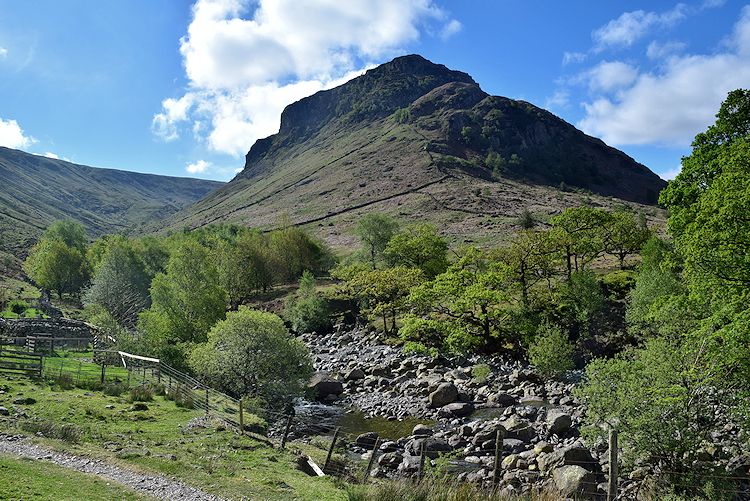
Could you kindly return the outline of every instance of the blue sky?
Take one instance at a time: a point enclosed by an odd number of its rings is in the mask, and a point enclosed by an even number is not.
[[[656,1],[400,0],[197,0],[130,0],[121,2],[92,0],[0,0],[0,144],[89,165],[163,174],[227,180],[243,165],[245,153],[256,139],[275,132],[283,105],[351,78],[367,68],[405,53],[419,53],[435,62],[470,73],[486,92],[529,101],[549,109],[585,131],[626,152],[664,177],[673,177],[694,135],[711,123],[723,97],[733,88],[750,87],[750,6],[731,0]]]

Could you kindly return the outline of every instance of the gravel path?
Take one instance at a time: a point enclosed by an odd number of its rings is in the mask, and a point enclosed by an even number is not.
[[[81,472],[95,475],[102,478],[125,485],[140,493],[152,496],[159,499],[201,501],[218,501],[222,499],[163,476],[143,474],[104,462],[104,461],[58,452],[30,443],[26,437],[0,434],[0,452],[13,456],[46,461]]]

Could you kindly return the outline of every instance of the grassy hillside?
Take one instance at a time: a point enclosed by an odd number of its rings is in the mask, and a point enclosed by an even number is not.
[[[108,169],[100,169],[29,154],[21,151],[0,147],[0,250],[15,255],[22,254],[52,221],[68,218],[81,222],[92,236],[128,230],[155,219],[160,219],[198,200],[223,184],[219,182],[144,174]]]
[[[227,222],[272,229],[281,214],[287,214],[295,224],[307,226],[335,246],[349,247],[351,222],[364,212],[385,211],[406,222],[431,221],[456,242],[502,240],[524,210],[530,210],[542,224],[553,212],[582,203],[605,207],[624,202],[649,213],[652,219],[662,219],[661,212],[650,206],[665,183],[647,168],[621,152],[585,134],[550,113],[525,102],[485,94],[467,74],[449,70],[417,56],[406,56],[385,64],[337,88],[320,92],[287,107],[282,115],[280,133],[256,142],[248,153],[244,170],[231,182],[190,207],[150,227],[155,231]]]

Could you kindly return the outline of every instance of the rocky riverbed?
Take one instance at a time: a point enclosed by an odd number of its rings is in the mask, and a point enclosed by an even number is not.
[[[439,455],[450,454],[449,468],[462,480],[488,483],[493,481],[496,451],[501,451],[500,488],[509,493],[517,494],[552,487],[565,496],[581,499],[601,499],[607,494],[608,448],[605,442],[588,447],[581,438],[582,409],[573,395],[577,375],[572,373],[569,382],[543,381],[533,371],[516,361],[478,357],[438,358],[404,354],[400,348],[382,343],[376,334],[364,328],[339,328],[331,335],[306,334],[301,337],[313,352],[317,372],[311,383],[323,403],[298,415],[297,433],[312,433],[341,422],[341,414],[346,410],[388,420],[424,420],[400,437],[391,436],[379,442],[373,477],[394,477],[415,475],[419,468],[421,449],[434,464]],[[636,498],[647,469],[641,468],[618,482],[622,499]],[[348,445],[350,452],[369,458],[378,433],[363,431]],[[727,465],[747,476],[750,457],[726,458]],[[488,376],[477,378],[473,368],[482,363],[490,367]],[[731,442],[733,433],[728,432],[726,437],[716,437]],[[313,424],[305,431],[304,423]]]

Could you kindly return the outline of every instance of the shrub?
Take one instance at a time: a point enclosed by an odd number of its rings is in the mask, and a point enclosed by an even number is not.
[[[487,379],[491,373],[491,367],[487,364],[477,364],[472,369],[472,375],[475,380],[480,383],[484,383]]]
[[[102,389],[103,393],[108,396],[118,397],[124,393],[127,389],[126,385],[122,383],[107,383]]]
[[[438,356],[439,352],[437,348],[428,348],[423,344],[419,342],[411,341],[406,341],[403,346],[403,350],[404,354],[409,354],[422,355],[429,356],[434,358]]]
[[[69,390],[74,388],[75,386],[73,378],[70,374],[61,374],[55,378],[53,383],[62,390]]]
[[[7,309],[17,315],[22,315],[30,306],[28,303],[22,300],[13,300],[8,303]]]
[[[292,329],[296,332],[310,332],[323,333],[329,331],[332,325],[329,316],[329,310],[327,301],[319,296],[315,289],[315,278],[309,271],[305,271],[302,276],[298,290],[293,297],[289,298],[286,302],[283,314],[284,318],[291,324]]]
[[[618,270],[607,274],[602,277],[601,280],[607,291],[618,298],[624,298],[632,290],[635,285],[636,280],[635,275],[632,271],[626,270]]]
[[[180,407],[190,409],[194,408],[194,401],[191,389],[184,385],[180,384],[175,384],[172,388],[165,391],[165,397],[167,400],[174,401],[177,407]]]
[[[567,371],[574,367],[573,354],[573,346],[564,332],[558,326],[544,321],[540,326],[534,339],[529,348],[529,359],[531,363],[542,376],[549,377],[560,377]]]
[[[149,385],[141,385],[135,387],[130,390],[128,397],[128,402],[148,402],[153,400],[153,394],[152,390]]]
[[[51,421],[43,420],[26,420],[21,424],[21,428],[25,431],[35,434],[39,434],[45,437],[62,440],[71,443],[78,443],[82,435],[82,431],[78,426],[71,424],[67,424],[59,425]]]
[[[195,372],[220,389],[234,395],[251,395],[263,397],[272,406],[283,406],[294,397],[302,395],[313,371],[312,360],[308,349],[303,343],[291,335],[280,318],[274,314],[241,307],[237,312],[228,312],[226,320],[217,323],[209,332],[207,343],[200,344],[192,351],[189,361]]]
[[[532,214],[528,209],[524,209],[520,216],[518,217],[517,224],[524,229],[531,229],[535,226],[536,222]]]

